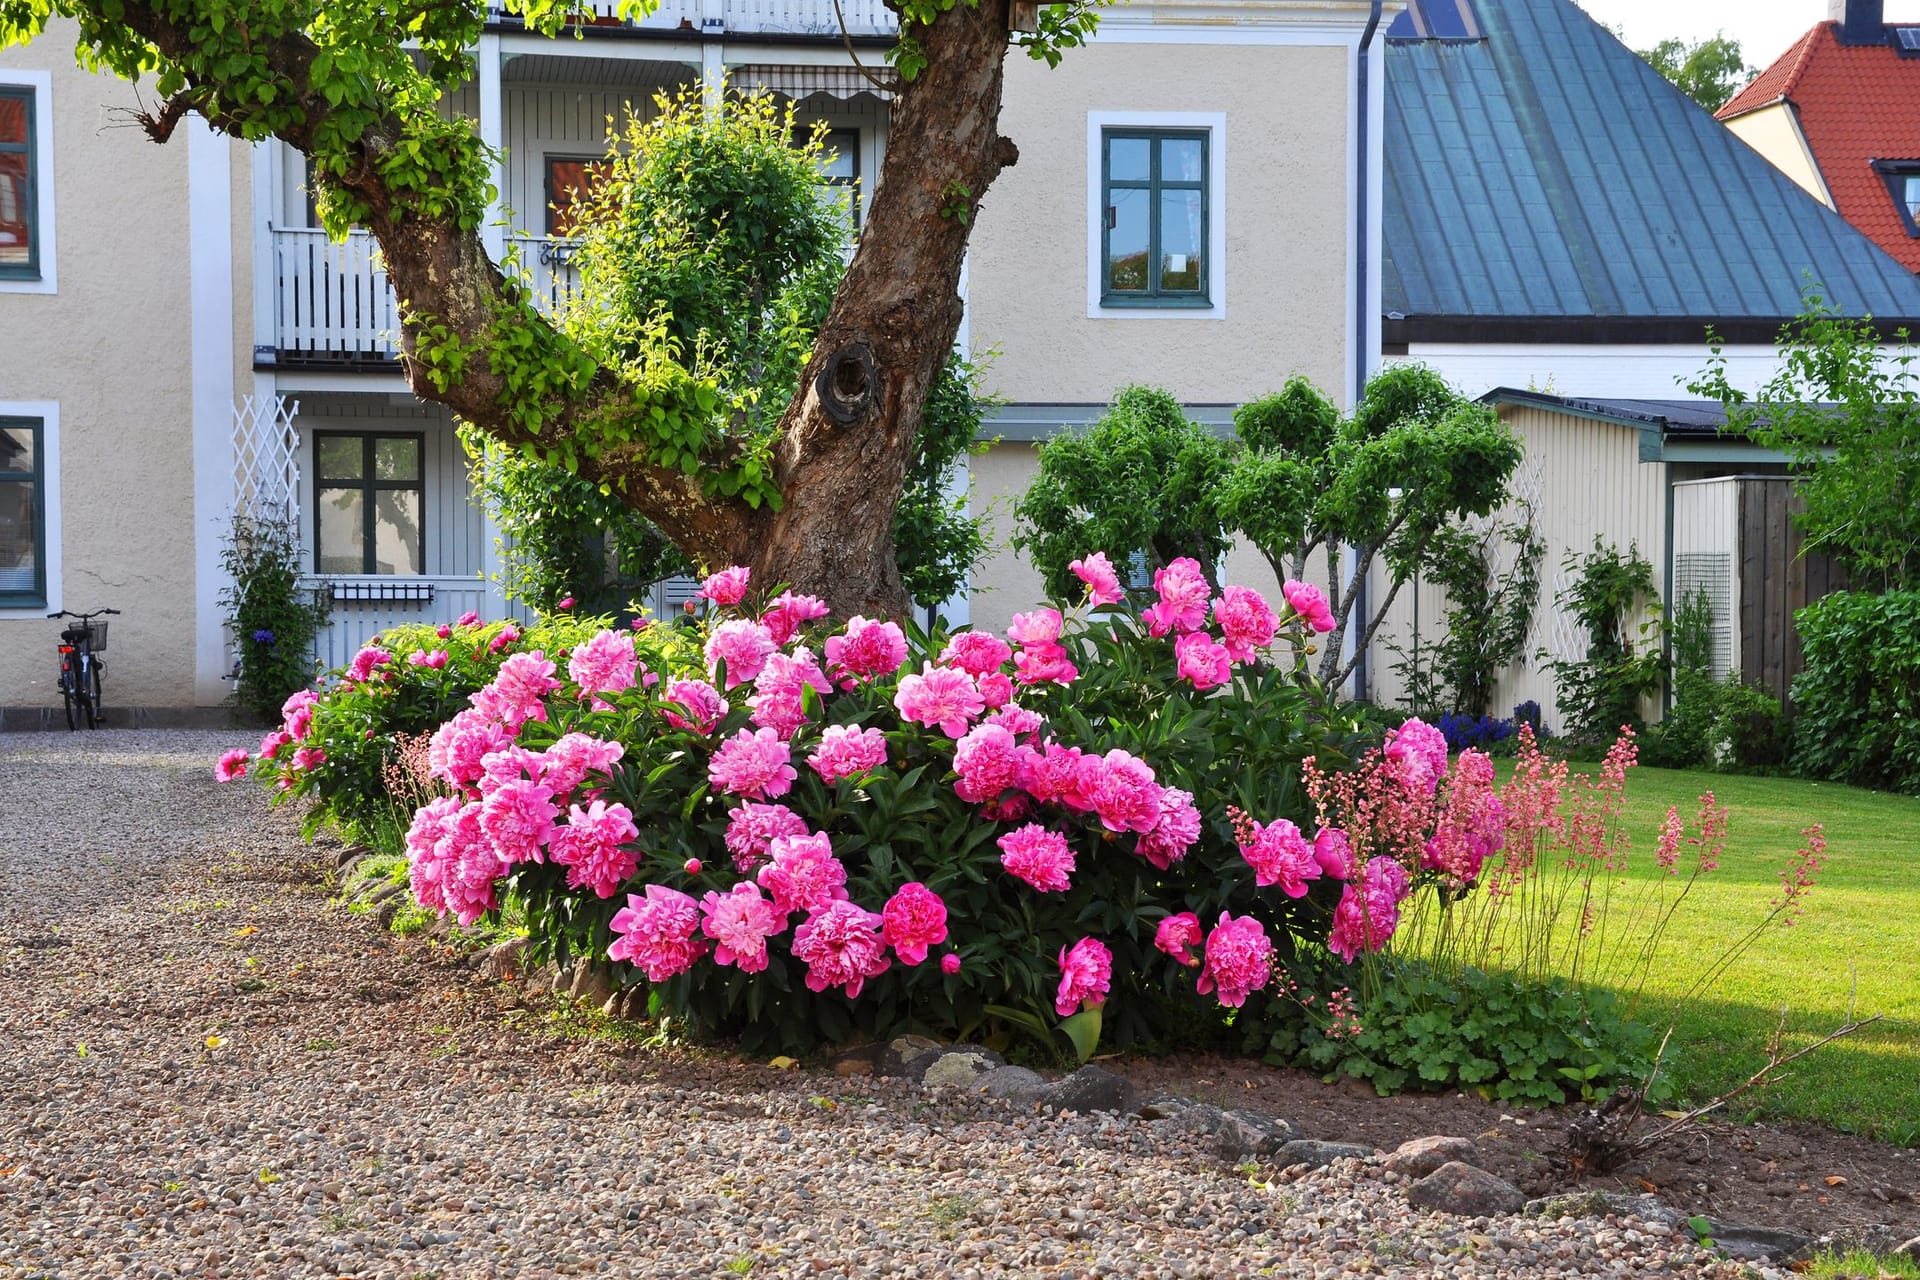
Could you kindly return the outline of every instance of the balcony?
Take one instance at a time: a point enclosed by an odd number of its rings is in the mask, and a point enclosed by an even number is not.
[[[344,242],[334,242],[320,228],[272,228],[277,346],[280,363],[319,365],[381,364],[397,359],[399,320],[394,295],[378,257],[378,247],[370,233],[354,230]],[[518,235],[512,237],[536,305],[550,315],[575,287],[578,277],[570,262],[571,240]]]
[[[614,0],[590,0],[581,7],[593,17],[590,25],[664,33],[677,31],[692,36],[814,35],[838,38],[842,31],[832,0],[662,0],[654,12],[635,23],[619,18]],[[893,36],[897,31],[897,17],[879,0],[840,0],[848,35],[856,37]],[[491,12],[495,22],[513,22],[497,4]]]

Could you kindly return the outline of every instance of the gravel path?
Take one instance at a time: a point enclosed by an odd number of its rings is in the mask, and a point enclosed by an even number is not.
[[[1379,1171],[1349,1160],[1280,1186],[1225,1167],[1168,1123],[1100,1116],[1055,1119],[972,1098],[921,1094],[903,1082],[792,1072],[587,1033],[594,1020],[533,1007],[425,943],[401,942],[328,905],[312,865],[298,865],[291,821],[248,786],[217,787],[209,765],[233,734],[147,731],[0,738],[0,1277],[853,1276],[1737,1276],[1684,1240],[1631,1221],[1451,1218],[1414,1211]]]

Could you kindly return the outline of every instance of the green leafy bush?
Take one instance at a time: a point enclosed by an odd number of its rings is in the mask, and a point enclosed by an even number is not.
[[[1779,699],[1764,689],[1732,678],[1720,690],[1720,703],[1712,734],[1713,757],[1720,768],[1737,771],[1765,772],[1784,768],[1791,759],[1794,723]]]
[[[1559,691],[1559,705],[1566,722],[1564,733],[1577,745],[1589,747],[1610,741],[1621,728],[1642,729],[1641,701],[1660,687],[1663,665],[1656,639],[1659,599],[1651,564],[1633,546],[1625,553],[1596,539],[1593,549],[1584,555],[1568,554],[1562,568],[1575,576],[1571,584],[1557,599],[1588,635],[1587,653],[1582,659],[1552,663]]]
[[[296,531],[287,522],[236,517],[222,547],[222,567],[230,582],[220,599],[240,653],[235,700],[244,711],[262,719],[276,717],[286,696],[310,683],[315,674],[314,639],[330,613],[326,597],[300,584],[301,564]]]
[[[1880,595],[1844,591],[1829,595],[1795,614],[1807,665],[1793,683],[1795,768],[1812,777],[1920,794],[1920,591],[1898,591]]]
[[[1674,605],[1669,632],[1672,705],[1656,731],[1649,735],[1642,752],[1647,763],[1657,766],[1682,769],[1703,767],[1714,762],[1714,740],[1726,699],[1725,688],[1712,674],[1712,639],[1713,617],[1711,602],[1703,588],[1683,597]]]

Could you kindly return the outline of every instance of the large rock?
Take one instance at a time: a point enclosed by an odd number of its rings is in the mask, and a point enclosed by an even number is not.
[[[1685,1222],[1687,1216],[1654,1195],[1641,1193],[1630,1194],[1600,1190],[1588,1190],[1535,1199],[1527,1202],[1523,1210],[1527,1215],[1554,1218],[1574,1216],[1589,1217],[1630,1217],[1671,1229]]]
[[[1411,1140],[1402,1144],[1383,1159],[1382,1168],[1410,1179],[1425,1178],[1446,1163],[1455,1161],[1479,1167],[1481,1163],[1481,1156],[1476,1146],[1468,1139],[1452,1136],[1435,1135]]]
[[[1375,1148],[1361,1144],[1303,1139],[1296,1139],[1284,1143],[1273,1156],[1274,1163],[1283,1168],[1304,1164],[1314,1168],[1322,1168],[1336,1160],[1345,1158],[1366,1159],[1375,1154]]]
[[[1711,1239],[1713,1247],[1736,1260],[1757,1262],[1794,1260],[1814,1243],[1811,1237],[1790,1231],[1731,1223],[1709,1219],[1706,1235]]]
[[[943,1046],[939,1042],[924,1036],[906,1035],[895,1038],[887,1043],[874,1060],[874,1073],[883,1076],[898,1076],[910,1074],[910,1065],[919,1059],[940,1050]]]
[[[1031,1104],[1043,1096],[1050,1087],[1049,1082],[1036,1072],[1024,1067],[1008,1065],[989,1070],[978,1078],[976,1088],[990,1097],[1009,1101],[1019,1105]]]
[[[1445,1164],[1428,1176],[1411,1184],[1407,1191],[1408,1202],[1416,1206],[1459,1216],[1482,1217],[1520,1212],[1527,1198],[1513,1185],[1488,1172],[1455,1160]]]
[[[1898,1256],[1920,1261],[1920,1236],[1916,1236],[1897,1246],[1892,1252]]]
[[[980,1077],[1004,1065],[1004,1060],[991,1050],[968,1046],[959,1046],[925,1055],[912,1064],[912,1070],[924,1088],[972,1088]]]
[[[1230,1163],[1237,1163],[1248,1160],[1269,1160],[1297,1137],[1295,1129],[1285,1120],[1245,1110],[1236,1109],[1221,1112],[1214,1129],[1216,1150],[1222,1159]]]
[[[1097,1066],[1088,1065],[1053,1084],[1038,1098],[1042,1105],[1052,1110],[1081,1112],[1102,1111],[1127,1111],[1133,1106],[1135,1092],[1133,1084],[1124,1078]]]

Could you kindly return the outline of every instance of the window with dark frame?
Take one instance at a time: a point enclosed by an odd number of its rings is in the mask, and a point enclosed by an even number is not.
[[[610,171],[610,161],[602,157],[588,157],[548,155],[545,160],[545,191],[547,210],[546,232],[551,237],[570,238],[577,234],[575,206],[585,200]]]
[[[0,417],[0,607],[45,607],[47,600],[46,564],[44,422],[36,418]]]
[[[1876,160],[1872,165],[1887,184],[1891,198],[1910,236],[1920,237],[1920,159]]]
[[[1117,128],[1102,132],[1102,305],[1111,306],[1209,307],[1210,136],[1206,131]]]
[[[860,170],[860,131],[856,128],[828,128],[824,133],[819,163],[822,184],[831,189],[828,194],[836,200],[845,191],[852,228],[857,233],[861,225]],[[802,147],[812,138],[813,126],[799,126],[793,132],[793,145]]]
[[[35,99],[32,87],[0,86],[0,279],[40,279],[37,187],[35,170]]]
[[[316,573],[325,574],[423,575],[424,571],[424,435],[416,433],[315,432],[314,437],[314,548]]]

